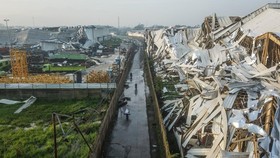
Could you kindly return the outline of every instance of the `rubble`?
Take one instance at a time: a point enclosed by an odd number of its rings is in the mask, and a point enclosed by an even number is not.
[[[164,104],[161,108],[167,132],[172,132],[175,136],[182,157],[205,157],[209,158],[216,157],[278,157],[280,154],[280,142],[279,113],[280,97],[279,62],[280,40],[279,36],[280,28],[280,20],[268,20],[275,16],[279,17],[280,4],[267,4],[267,5],[242,18],[238,17],[219,17],[215,15],[206,18],[201,28],[174,28],[162,29],[155,31],[148,31],[146,35],[147,51],[150,57],[154,59],[156,74],[164,80],[172,78],[179,78],[179,82],[176,86],[178,90],[181,87],[179,92],[184,94],[184,98],[173,100],[165,100]]]

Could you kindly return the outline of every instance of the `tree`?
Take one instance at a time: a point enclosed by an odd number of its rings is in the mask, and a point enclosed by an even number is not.
[[[139,24],[133,28],[135,29],[133,30],[144,30],[145,26],[144,28],[144,24]]]

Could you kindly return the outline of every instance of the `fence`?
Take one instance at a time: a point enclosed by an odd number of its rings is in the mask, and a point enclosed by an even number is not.
[[[60,84],[34,84],[36,83],[28,84],[20,83],[16,83],[14,84],[0,84],[0,90],[17,89],[111,89],[116,88],[116,83],[78,83]]]
[[[125,82],[127,78],[127,76],[130,71],[132,64],[133,59],[135,54],[134,47],[133,49],[129,51],[129,52],[125,66],[121,76],[118,80],[115,92],[114,93],[108,109],[103,120],[96,139],[95,140],[93,144],[93,153],[90,154],[90,157],[93,158],[100,158],[101,156],[102,151],[102,147],[104,144],[106,138],[106,134],[108,134],[112,120],[117,110],[118,100],[122,94],[123,92]]]

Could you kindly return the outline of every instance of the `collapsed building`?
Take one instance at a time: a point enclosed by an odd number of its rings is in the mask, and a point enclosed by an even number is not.
[[[280,78],[279,74],[280,50],[280,4],[268,4],[243,17],[219,17],[215,14],[206,18],[200,28],[170,28],[147,32],[145,37],[148,55],[153,58],[156,74],[162,78],[163,82],[178,81],[174,86],[180,98],[165,99],[161,108],[163,117],[163,122],[166,127],[167,132],[172,132],[176,139],[181,156],[186,157],[275,157],[280,156],[280,130],[279,126],[280,116]],[[172,91],[165,86],[162,93]]]
[[[111,39],[110,31],[110,27],[104,26],[95,26],[92,25],[88,26],[66,27],[55,27],[33,28],[15,28],[13,27],[5,29],[0,30],[0,58],[9,58],[9,48],[11,47],[26,50],[27,54],[28,66],[29,72],[42,72],[43,65],[51,55],[57,53],[80,54],[80,53],[89,55],[90,57],[93,53],[94,49],[98,43],[100,46],[100,42]],[[86,64],[92,65],[93,61],[90,61]]]
[[[79,44],[80,49],[88,49],[94,45],[94,44],[106,39],[110,38],[110,27],[82,26],[75,27],[59,27],[54,29],[50,28],[27,28],[19,29],[11,28],[8,30],[0,30],[0,47],[7,47],[11,44],[14,47],[38,48],[44,51],[57,50],[63,49],[62,44],[66,44],[65,45],[74,43]]]

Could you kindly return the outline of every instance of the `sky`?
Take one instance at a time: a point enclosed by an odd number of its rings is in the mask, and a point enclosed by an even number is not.
[[[118,26],[118,16],[121,27],[126,26],[133,27],[139,24],[144,24],[145,26],[160,25],[168,26],[181,25],[193,26],[201,24],[206,16],[213,15],[214,12],[219,16],[244,16],[265,5],[268,3],[274,3],[278,0],[0,0],[0,19],[4,19],[0,23],[5,24],[4,18],[9,19],[8,24],[10,26],[33,26],[37,27],[46,26],[66,26],[89,25],[103,25]]]

